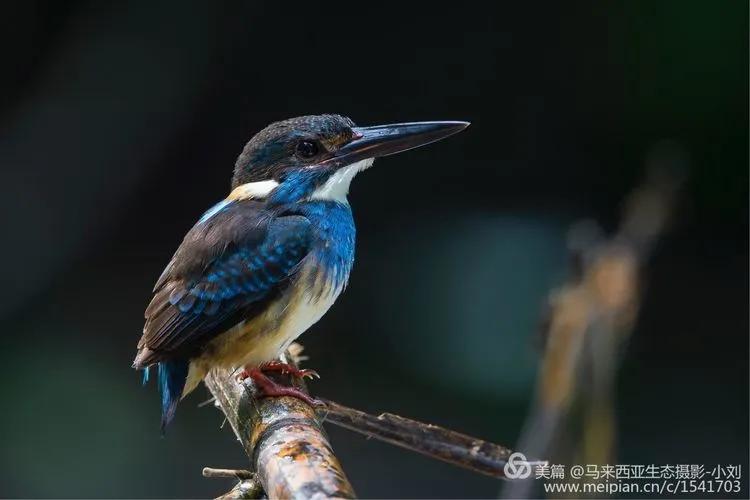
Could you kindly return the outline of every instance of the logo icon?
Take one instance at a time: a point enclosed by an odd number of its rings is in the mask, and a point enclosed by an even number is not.
[[[527,479],[531,474],[531,466],[528,462],[524,454],[519,452],[514,452],[509,457],[507,462],[504,467],[505,476],[509,479]]]

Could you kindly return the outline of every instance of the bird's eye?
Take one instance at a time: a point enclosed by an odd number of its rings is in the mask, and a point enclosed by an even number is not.
[[[319,147],[315,142],[311,141],[303,140],[296,145],[295,154],[299,157],[304,159],[308,159],[313,157],[317,155],[319,151]]]

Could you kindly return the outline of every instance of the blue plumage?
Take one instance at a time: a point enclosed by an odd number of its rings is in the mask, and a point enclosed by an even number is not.
[[[162,403],[162,412],[161,427],[163,432],[174,416],[178,402],[181,398],[189,368],[189,362],[184,360],[172,360],[174,361],[160,362],[158,365],[158,382],[161,393]]]
[[[286,281],[308,252],[313,236],[311,222],[303,216],[295,214],[280,214],[276,216],[259,203],[250,201],[237,201],[228,204],[211,218],[193,227],[175,256],[167,274],[146,312],[147,321],[142,342],[150,351],[148,361],[161,361],[158,352],[189,355],[212,338],[226,330],[226,323],[248,311],[249,307],[274,293]]]
[[[296,209],[310,221],[317,239],[324,244],[314,246],[312,252],[318,262],[325,279],[333,289],[343,288],[347,283],[354,261],[356,231],[351,209],[348,204],[332,201],[314,201],[299,204]]]
[[[271,193],[268,199],[268,203],[272,205],[284,205],[298,202],[301,199],[313,192],[316,187],[332,173],[324,169],[308,169],[289,172],[285,177],[283,182]]]
[[[218,213],[226,207],[231,201],[226,199],[217,203],[203,214],[197,223],[203,223]]]

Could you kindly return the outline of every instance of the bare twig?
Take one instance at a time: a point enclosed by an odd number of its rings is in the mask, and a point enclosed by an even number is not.
[[[213,404],[215,403],[215,399],[212,395],[212,397],[202,402],[197,405],[198,408],[202,408]]]
[[[327,407],[321,412],[327,422],[412,451],[484,474],[499,478],[505,478],[504,468],[508,458],[513,453],[510,449],[431,424],[427,424],[388,413],[375,416],[339,404],[332,401],[324,401]]]
[[[238,482],[230,491],[216,498],[216,500],[243,500],[265,498],[264,495],[263,489],[260,483],[257,479],[247,479]]]
[[[248,470],[236,469],[220,469],[204,467],[202,471],[202,476],[208,478],[232,478],[240,480],[251,479],[256,479],[256,474]]]
[[[354,498],[354,492],[332,450],[314,409],[302,401],[292,397],[277,397],[257,400],[253,396],[251,386],[238,382],[231,372],[224,370],[211,372],[204,382],[225,415],[246,452],[265,492],[272,498],[309,498],[313,496],[348,498]],[[299,388],[303,388],[300,381],[295,381]],[[281,361],[292,362],[286,356]]]

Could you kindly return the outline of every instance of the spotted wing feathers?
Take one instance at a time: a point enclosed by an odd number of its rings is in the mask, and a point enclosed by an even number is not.
[[[178,356],[193,355],[217,335],[256,312],[260,312],[265,302],[283,290],[308,252],[311,240],[310,222],[300,215],[274,216],[254,202],[234,203],[207,221],[199,223],[190,231],[157,284],[154,297],[145,312],[146,322],[134,366],[143,367]]]

